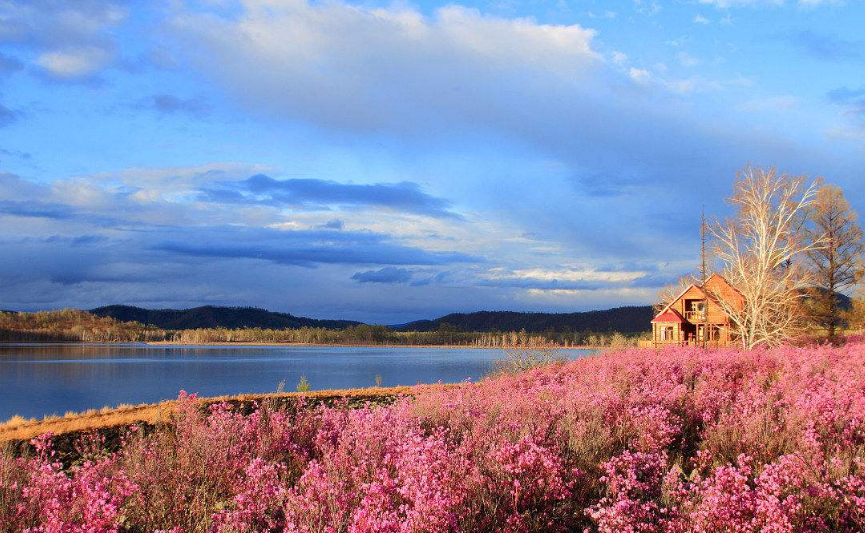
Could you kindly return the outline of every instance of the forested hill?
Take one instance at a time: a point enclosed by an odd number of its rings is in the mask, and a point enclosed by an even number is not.
[[[422,320],[392,327],[402,331],[428,331],[451,327],[459,331],[487,332],[492,331],[517,331],[524,329],[530,333],[538,333],[550,330],[578,332],[592,331],[603,332],[637,333],[649,330],[653,313],[652,306],[630,306],[606,310],[558,314],[550,313],[534,313],[499,311],[486,311],[450,314],[433,320]]]
[[[278,329],[309,327],[332,329],[341,329],[360,323],[346,320],[321,320],[295,316],[285,313],[273,312],[258,308],[205,306],[182,310],[166,309],[155,310],[123,305],[111,305],[90,310],[92,314],[102,317],[109,317],[126,322],[133,321],[170,330],[213,328],[224,328],[228,329],[249,328]]]
[[[552,330],[559,332],[607,332],[636,333],[648,330],[652,316],[652,308],[648,306],[635,306],[596,311],[557,314],[553,313],[534,313],[499,311],[485,311],[451,314],[432,320],[422,320],[390,327],[398,331],[435,331],[443,328],[455,331],[474,332],[500,331],[505,332],[525,330],[530,333],[540,333]],[[123,322],[132,321],[168,330],[215,328],[237,329],[242,328],[283,329],[289,328],[314,327],[330,329],[341,329],[361,323],[344,320],[322,320],[295,316],[287,313],[273,312],[258,308],[205,306],[182,310],[166,309],[154,310],[122,305],[112,305],[94,309],[89,312],[100,317],[110,317]]]

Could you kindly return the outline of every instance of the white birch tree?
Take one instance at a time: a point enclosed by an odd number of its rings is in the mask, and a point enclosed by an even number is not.
[[[774,168],[767,170],[748,166],[738,173],[733,195],[728,200],[738,210],[732,218],[716,222],[712,229],[716,257],[724,267],[724,277],[741,295],[741,302],[738,295],[712,293],[713,298],[728,316],[743,348],[750,349],[760,345],[776,346],[801,333],[806,323],[802,302],[809,284],[807,271],[799,265],[798,259],[813,247],[820,246],[820,241],[806,241],[801,238],[804,216],[813,199],[818,185],[817,180],[809,183],[806,177],[780,174]]]

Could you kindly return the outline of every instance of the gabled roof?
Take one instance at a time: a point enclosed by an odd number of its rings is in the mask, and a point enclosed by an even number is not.
[[[707,285],[714,277],[722,281],[724,285],[739,295],[743,297],[742,293],[738,289],[732,285],[721,275],[716,273],[712,273],[707,279],[703,286]]]
[[[695,288],[705,295],[707,294],[703,291],[701,287],[695,284],[691,284],[686,287],[674,298],[667,304],[657,316],[659,317],[664,314],[668,311],[671,311],[670,307],[675,303],[683,296],[692,288]]]
[[[660,314],[651,321],[653,323],[684,323],[685,319],[676,310],[672,309],[668,309]]]
[[[706,290],[703,287],[709,283],[712,278],[717,278],[723,282],[728,287],[740,296],[742,296],[741,292],[727,282],[725,278],[719,274],[713,273],[708,277],[703,285],[691,284],[686,287],[674,298],[665,306],[652,322],[674,322],[677,320],[661,320],[659,319],[670,311],[677,312],[670,307],[681,299],[689,290],[693,288],[698,290],[708,300],[715,302],[717,302],[717,298]]]

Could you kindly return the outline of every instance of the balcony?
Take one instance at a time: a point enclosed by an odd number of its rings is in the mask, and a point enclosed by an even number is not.
[[[686,311],[685,316],[686,320],[693,323],[700,323],[706,320],[706,311]]]
[[[640,341],[640,347],[654,347],[656,348],[672,346],[704,346],[703,341],[695,338],[691,338],[686,340],[662,340],[658,339],[654,340],[644,340]],[[725,344],[721,343],[719,339],[716,338],[705,341],[705,347],[719,347],[732,344],[732,343]]]

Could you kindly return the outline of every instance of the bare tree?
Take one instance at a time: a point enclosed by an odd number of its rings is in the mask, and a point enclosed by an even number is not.
[[[712,293],[713,298],[727,315],[740,338],[742,346],[749,349],[761,345],[775,346],[801,332],[804,324],[801,300],[808,285],[807,273],[796,260],[820,242],[806,242],[801,237],[801,222],[814,197],[818,183],[806,184],[806,177],[778,174],[774,168],[767,170],[748,166],[738,173],[733,195],[728,200],[738,210],[733,218],[717,222],[712,229],[716,257],[724,266],[724,277],[740,294]]]
[[[838,304],[838,294],[848,292],[863,278],[863,256],[865,249],[863,242],[863,231],[857,221],[857,214],[850,206],[840,188],[834,185],[825,185],[818,190],[808,211],[809,225],[805,233],[807,238],[813,241],[822,241],[822,245],[814,247],[806,253],[811,267],[815,286],[809,301],[809,312],[817,324],[826,329],[829,338],[834,338],[841,319]]]

